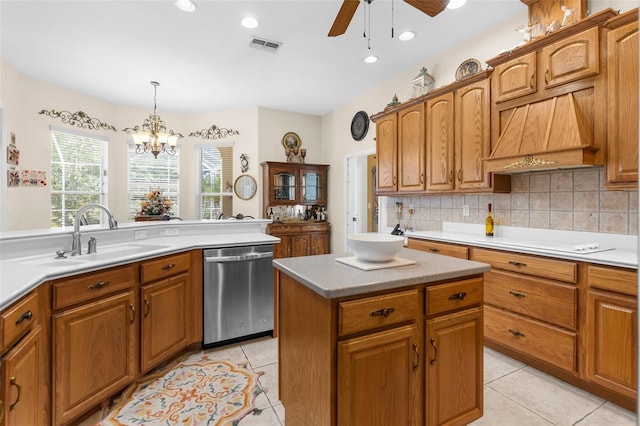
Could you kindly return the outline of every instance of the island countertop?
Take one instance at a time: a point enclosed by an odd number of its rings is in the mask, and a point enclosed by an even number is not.
[[[339,262],[335,259],[345,256],[333,254],[275,259],[273,263],[276,268],[325,298],[329,299],[364,294],[371,292],[399,288],[416,284],[434,283],[483,273],[490,270],[490,266],[486,264],[404,248],[400,253],[398,257],[402,259],[413,260],[415,264],[390,268],[365,271]]]

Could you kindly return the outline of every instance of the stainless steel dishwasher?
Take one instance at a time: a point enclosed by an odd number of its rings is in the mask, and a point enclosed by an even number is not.
[[[272,333],[274,317],[273,268],[273,244],[236,247],[203,250],[204,265],[203,276],[203,334],[203,348]]]

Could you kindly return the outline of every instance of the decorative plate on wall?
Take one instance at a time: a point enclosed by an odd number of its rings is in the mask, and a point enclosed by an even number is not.
[[[355,141],[359,141],[363,140],[366,135],[368,131],[369,125],[369,118],[366,112],[362,111],[358,111],[354,116],[351,123],[351,132],[352,136]]]
[[[471,58],[466,60],[460,64],[456,71],[456,80],[459,81],[474,74],[478,73],[481,69],[481,65],[478,59]]]

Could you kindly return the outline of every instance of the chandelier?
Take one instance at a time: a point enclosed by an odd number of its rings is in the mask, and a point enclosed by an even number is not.
[[[136,153],[141,154],[151,152],[156,159],[159,153],[164,152],[170,155],[175,155],[177,151],[175,148],[179,139],[184,136],[171,130],[167,130],[164,122],[156,112],[156,101],[158,82],[152,80],[150,85],[154,86],[154,108],[153,113],[143,122],[142,126],[136,126],[132,128],[126,128],[122,131],[132,135],[136,148]]]

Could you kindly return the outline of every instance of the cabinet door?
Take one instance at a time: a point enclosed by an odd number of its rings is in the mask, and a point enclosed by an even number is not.
[[[638,21],[610,31],[607,36],[608,48],[608,106],[607,159],[607,180],[608,184],[625,185],[637,188],[638,174],[638,82]]]
[[[278,244],[274,244],[274,259],[292,257],[292,236],[288,235],[284,235],[272,234],[280,239],[282,241]]]
[[[128,385],[136,376],[137,343],[136,324],[136,300],[132,291],[119,294],[53,315],[53,370],[54,420],[55,424],[65,423],[99,404],[106,398]]]
[[[595,290],[589,290],[587,305],[587,379],[600,385],[631,398],[637,399],[637,358],[638,354],[637,325],[638,318],[637,309],[637,298],[621,295],[614,293]]]
[[[377,193],[397,192],[397,114],[391,114],[381,118],[376,123],[376,143],[377,169]]]
[[[329,253],[329,239],[327,233],[321,234],[310,234],[311,242],[311,255],[320,255]]]
[[[426,377],[427,425],[432,426],[447,424],[466,424],[482,416],[483,404],[483,341],[482,308],[475,308],[435,318],[427,321],[426,342]]]
[[[428,164],[427,171],[427,190],[437,191],[438,190],[454,190],[454,98],[453,92],[449,92],[437,97],[429,100],[426,105],[427,131],[426,143],[427,147],[427,160]]]
[[[275,205],[283,205],[296,203],[298,196],[297,191],[298,182],[297,169],[295,169],[284,167],[271,167],[269,176],[271,183],[272,193],[269,194],[270,200],[270,204]]]
[[[44,348],[45,342],[43,329],[39,326],[34,329],[2,359],[2,387],[0,413],[0,418],[4,417],[4,426],[43,425],[49,424],[46,417],[46,411],[49,385],[46,378],[46,355],[49,351]]]
[[[595,27],[544,47],[542,51],[542,61],[544,72],[544,78],[545,88],[553,87],[597,74],[599,70],[599,28]]]
[[[317,205],[322,205],[326,204],[326,168],[308,167],[300,167],[301,193],[301,197],[300,201],[302,204]]]
[[[536,74],[536,52],[533,52],[496,66],[492,76],[493,91],[495,98],[495,102],[500,102],[535,93],[537,89]]]
[[[398,191],[423,191],[425,187],[425,127],[424,104],[421,103],[410,108],[402,110],[398,112],[398,168],[399,176]]]
[[[291,235],[291,257],[306,256],[311,253],[311,248],[310,241],[311,243],[310,235],[306,234],[301,235]]]
[[[456,188],[464,190],[490,189],[490,174],[486,170],[483,159],[490,156],[490,126],[489,113],[490,103],[489,80],[487,79],[457,90],[455,96],[455,138]]]
[[[187,334],[187,315],[189,279],[189,275],[185,273],[142,287],[141,300],[142,321],[141,326],[141,369],[142,374],[178,352],[188,344]]]
[[[409,325],[353,339],[338,343],[338,425],[361,426],[414,425],[420,424],[421,410],[422,405],[418,399],[420,389],[418,341],[418,330],[416,325]]]

